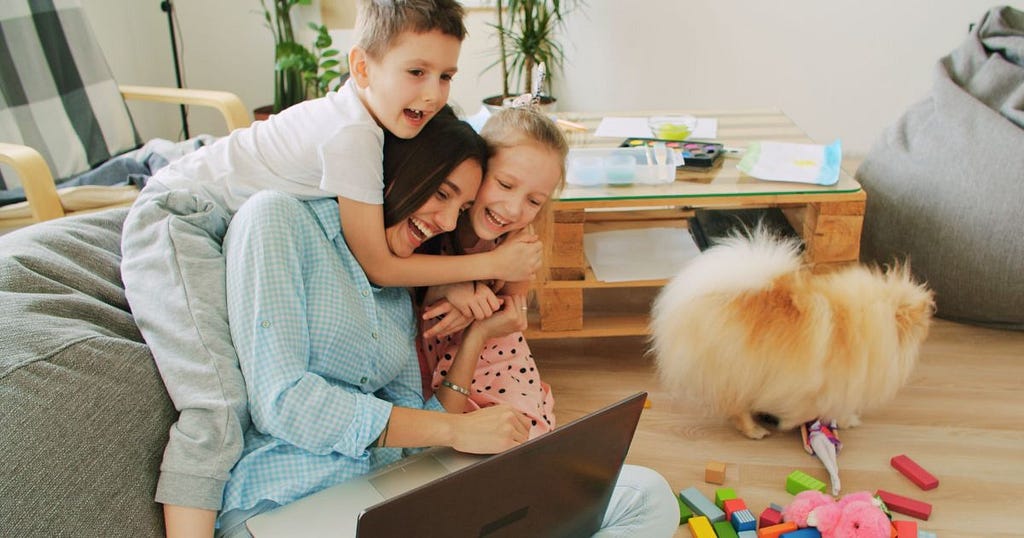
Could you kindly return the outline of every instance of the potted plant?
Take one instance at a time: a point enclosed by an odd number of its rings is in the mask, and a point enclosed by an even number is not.
[[[496,0],[497,22],[490,25],[497,31],[498,43],[498,59],[486,69],[501,66],[502,94],[483,99],[485,105],[501,107],[508,98],[524,93],[533,91],[535,66],[543,63],[547,74],[541,89],[541,105],[553,103],[555,99],[549,95],[553,74],[561,72],[564,58],[564,52],[556,34],[564,24],[564,16],[582,2],[582,0]]]
[[[275,44],[274,103],[255,110],[256,119],[262,119],[307,99],[322,96],[342,83],[347,72],[347,58],[343,55],[338,59],[340,52],[332,47],[332,39],[324,25],[310,22],[308,26],[317,34],[310,49],[296,41],[291,15],[292,8],[296,5],[310,5],[313,0],[271,0],[269,7],[266,0],[260,0],[266,25],[272,32]]]

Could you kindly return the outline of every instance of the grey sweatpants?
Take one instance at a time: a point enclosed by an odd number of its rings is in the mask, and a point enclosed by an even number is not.
[[[184,190],[171,190],[152,179],[134,204],[125,222],[122,240],[122,276],[129,305],[142,334],[150,348],[173,403],[179,412],[178,421],[172,426],[162,462],[155,500],[161,503],[216,510],[221,508],[224,485],[243,448],[243,432],[249,422],[245,386],[230,336],[227,317],[224,256],[221,243],[231,217],[229,211],[212,200]]]

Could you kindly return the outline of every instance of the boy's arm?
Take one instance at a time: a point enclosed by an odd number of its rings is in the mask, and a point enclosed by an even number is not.
[[[540,241],[521,242],[504,249],[497,249],[488,253],[459,256],[427,255],[415,254],[407,258],[400,258],[392,254],[387,245],[384,229],[383,206],[365,203],[339,197],[339,211],[346,242],[371,281],[380,286],[428,286],[448,283],[497,278],[511,280],[529,279],[540,267],[542,254]]]

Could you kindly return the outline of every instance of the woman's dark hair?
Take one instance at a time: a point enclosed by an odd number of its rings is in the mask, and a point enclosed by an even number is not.
[[[417,210],[438,191],[443,181],[466,159],[476,160],[485,170],[487,159],[487,147],[484,141],[469,124],[458,119],[447,105],[423,129],[418,136],[411,139],[402,139],[386,131],[383,155],[383,170],[385,187],[384,206],[384,225],[389,227],[403,220]]]

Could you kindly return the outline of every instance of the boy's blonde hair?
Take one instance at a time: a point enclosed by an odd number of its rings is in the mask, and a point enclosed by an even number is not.
[[[390,49],[399,35],[405,32],[426,33],[436,29],[463,42],[467,33],[464,22],[464,8],[457,0],[361,0],[355,24],[355,44],[366,51],[370,57],[379,59]]]
[[[552,195],[558,194],[564,188],[566,175],[566,162],[569,146],[564,134],[551,118],[532,107],[516,107],[514,108],[503,108],[488,118],[480,133],[487,143],[489,158],[502,149],[526,143],[536,143],[554,152],[559,157],[560,177]]]

